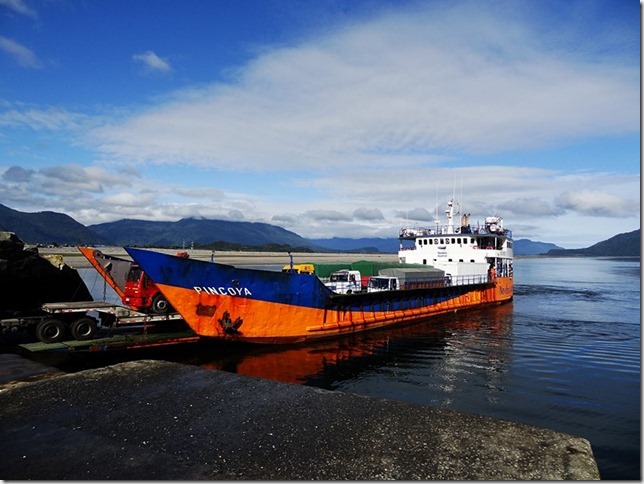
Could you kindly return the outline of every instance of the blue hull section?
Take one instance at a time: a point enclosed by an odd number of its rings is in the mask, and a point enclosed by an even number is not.
[[[313,308],[324,308],[333,293],[316,276],[307,274],[292,274],[279,272],[239,268],[228,265],[178,257],[140,249],[126,248],[127,252],[143,269],[155,283],[187,289],[264,301]]]

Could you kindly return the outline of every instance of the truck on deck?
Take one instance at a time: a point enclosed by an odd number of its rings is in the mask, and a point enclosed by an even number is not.
[[[179,314],[167,311],[163,314],[154,311],[156,299],[151,298],[146,306],[150,311],[138,311],[133,305],[129,307],[114,303],[95,301],[77,271],[65,264],[61,256],[41,256],[36,248],[29,248],[13,233],[0,231],[0,329],[0,333],[10,333],[24,330],[40,341],[46,343],[56,343],[71,338],[80,342],[96,338],[99,328],[115,329],[119,327],[142,328],[146,329],[158,325],[165,327],[186,325]],[[96,253],[92,264],[107,283],[111,285],[122,298],[126,296],[125,283],[133,262],[122,259],[95,257]],[[173,321],[177,324],[167,324]]]
[[[363,289],[362,284],[362,278],[360,272],[356,270],[342,269],[331,274],[328,281],[324,284],[331,290],[339,294],[349,294],[362,292]]]
[[[160,291],[139,266],[130,260],[104,254],[100,250],[89,247],[78,247],[80,251],[103,278],[121,298],[123,304],[133,310],[145,313],[150,313],[162,315],[173,313],[174,310]],[[187,252],[181,252],[176,255],[183,257],[188,257]]]
[[[438,287],[450,284],[449,276],[442,270],[431,267],[426,268],[388,268],[379,270],[379,275],[370,277],[367,287],[367,292],[377,292],[391,290],[424,288],[429,287]]]
[[[139,326],[145,328],[172,321],[182,322],[181,316],[176,313],[161,315],[148,314],[135,311],[120,305],[98,301],[76,301],[74,302],[55,302],[42,304],[29,313],[8,318],[0,319],[0,327],[3,332],[11,332],[21,330],[25,330],[43,343],[57,343],[69,338],[80,341],[90,340],[95,338],[100,327],[113,329],[126,326]]]

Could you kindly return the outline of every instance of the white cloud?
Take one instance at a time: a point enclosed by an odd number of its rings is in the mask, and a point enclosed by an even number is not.
[[[398,210],[393,213],[397,218],[413,222],[411,223],[420,222],[432,222],[436,217],[432,214],[425,208],[414,208],[409,210],[401,211]]]
[[[45,167],[39,170],[30,170],[17,166],[9,167],[3,174],[0,184],[0,199],[10,207],[27,211],[36,211],[47,209],[66,213],[73,217],[86,207],[96,206],[96,198],[102,196],[106,190],[110,191],[119,186],[127,187],[131,186],[132,178],[124,177],[107,171],[98,167],[83,167],[79,165],[65,165]],[[87,220],[78,220],[87,224]]]
[[[353,211],[353,218],[369,221],[378,220],[384,220],[384,217],[382,213],[378,208],[361,207]]]
[[[0,201],[18,209],[49,209],[65,212],[86,225],[126,218],[169,221],[192,216],[238,220],[271,221],[306,237],[361,236],[395,237],[399,228],[408,224],[433,224],[437,212],[442,219],[446,201],[454,194],[474,220],[498,212],[521,237],[564,244],[563,230],[580,239],[602,240],[639,222],[639,174],[635,165],[615,167],[615,173],[569,172],[564,161],[555,169],[539,168],[540,162],[520,160],[522,153],[583,141],[584,137],[632,136],[639,131],[639,65],[628,66],[622,57],[584,57],[588,44],[577,47],[571,33],[564,48],[522,19],[516,8],[485,13],[480,4],[443,4],[443,11],[432,10],[434,3],[422,3],[412,14],[393,14],[325,31],[324,35],[285,47],[265,48],[257,57],[222,80],[157,98],[148,107],[125,107],[112,118],[87,116],[55,107],[12,106],[0,114],[0,127],[38,132],[55,131],[57,141],[67,134],[88,133],[83,141],[97,149],[87,157],[97,168],[82,168],[79,161],[30,171],[8,157],[0,185]],[[171,64],[150,50],[132,58],[151,72],[171,72]],[[519,160],[490,163],[485,155],[514,151]],[[169,176],[157,164],[180,167]],[[589,153],[589,164],[602,159]]]
[[[130,186],[132,181],[131,177],[126,177],[108,172],[102,168],[96,167],[85,167],[73,164],[59,166],[47,167],[40,170],[41,175],[50,180],[57,180],[69,186],[75,185],[80,187],[87,186],[95,187],[100,186],[114,187],[121,185]]]
[[[499,208],[503,210],[505,213],[516,214],[522,218],[527,217],[540,217],[561,215],[563,211],[562,209],[555,206],[551,203],[537,196],[531,197],[521,197],[506,201],[506,202],[499,204]]]
[[[218,200],[223,198],[225,192],[223,190],[215,188],[207,188],[203,189],[191,187],[179,187],[174,193],[183,197],[190,198],[204,198],[210,200]]]
[[[172,71],[172,68],[168,60],[160,57],[152,51],[146,51],[145,53],[133,55],[132,58],[143,65],[147,71],[152,72],[162,72],[164,73]]]
[[[557,197],[556,201],[558,205],[567,210],[572,210],[584,215],[595,215],[620,218],[631,217],[638,212],[639,206],[639,200],[628,200],[617,194],[613,194],[597,190],[578,190],[564,192]]]
[[[35,69],[39,69],[44,67],[43,63],[33,51],[16,41],[0,35],[0,51],[3,51],[11,56],[21,67]]]
[[[639,128],[639,112],[631,107],[639,102],[639,70],[615,64],[599,63],[569,57],[547,49],[540,50],[537,35],[517,24],[509,24],[502,14],[494,17],[474,11],[456,9],[446,18],[419,11],[412,15],[395,15],[330,33],[326,36],[286,48],[269,49],[245,67],[228,84],[216,83],[206,88],[189,90],[120,123],[106,126],[94,132],[101,151],[110,156],[159,163],[182,162],[222,169],[281,170],[369,165],[419,165],[446,153],[485,153],[537,147],[588,135],[634,132]],[[468,23],[458,13],[474,16]]]
[[[92,122],[92,119],[87,115],[80,113],[71,112],[60,108],[52,107],[45,109],[40,109],[18,105],[0,113],[0,127],[22,128],[25,127],[34,131],[49,130],[78,130],[86,124]]]
[[[0,0],[0,6],[4,6],[12,10],[17,13],[27,16],[35,18],[37,15],[35,10],[30,7],[22,0]]]
[[[334,222],[351,221],[353,216],[338,210],[329,210],[317,209],[315,210],[310,210],[304,213],[304,217],[308,220],[315,221]]]
[[[150,192],[122,192],[118,193],[110,193],[98,199],[100,203],[112,205],[116,209],[121,210],[126,207],[134,208],[137,214],[141,207],[146,207],[156,202],[156,197],[154,193]]]
[[[30,169],[25,169],[21,167],[17,166],[10,166],[2,175],[2,179],[3,179],[9,182],[28,182],[31,178],[35,171]]]

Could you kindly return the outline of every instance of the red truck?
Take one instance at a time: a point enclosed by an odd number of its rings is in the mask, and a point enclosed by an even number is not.
[[[76,270],[65,264],[61,256],[40,256],[37,249],[25,249],[23,242],[12,233],[0,232],[0,289],[4,297],[0,299],[0,335],[9,334],[24,330],[43,343],[58,343],[70,339],[85,341],[95,339],[100,328],[115,329],[122,327],[128,330],[143,326],[144,332],[154,326],[172,327],[183,320],[180,315],[171,309],[154,284],[148,284],[139,271],[133,269],[132,261],[106,256],[94,249],[80,249],[107,283],[111,285],[125,303],[128,297],[125,292],[139,290],[141,306],[134,307],[135,303],[124,305],[94,300],[84,281]],[[124,287],[129,274],[133,280],[128,291]],[[141,275],[138,279],[134,277],[134,273]]]
[[[86,247],[79,247],[79,249],[92,265],[121,298],[123,304],[136,311],[164,315],[175,311],[162,294],[158,288],[137,264],[129,260],[104,254],[100,250]],[[176,254],[181,257],[189,257],[188,252],[180,252]]]

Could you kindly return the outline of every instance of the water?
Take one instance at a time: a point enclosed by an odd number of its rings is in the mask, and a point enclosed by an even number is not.
[[[391,330],[384,330],[306,346],[264,347],[218,343],[208,343],[182,348],[148,350],[110,358],[159,358],[252,376],[474,413],[551,429],[586,438],[590,441],[603,479],[620,480],[640,480],[640,259],[550,258],[523,258],[515,260],[515,297],[512,303],[496,308],[459,313]],[[89,289],[102,291],[101,284]],[[85,360],[77,369],[91,364]],[[94,365],[100,359],[91,355]]]

